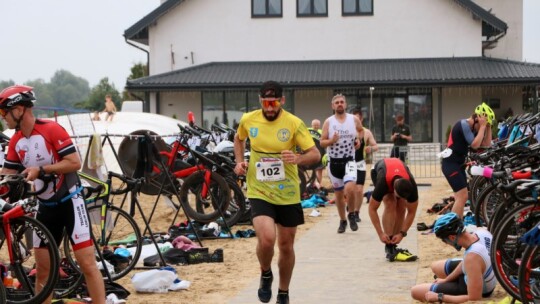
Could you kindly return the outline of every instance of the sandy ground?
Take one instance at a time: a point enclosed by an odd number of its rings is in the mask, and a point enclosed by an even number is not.
[[[181,279],[191,281],[191,286],[188,290],[172,292],[165,294],[147,294],[135,293],[129,277],[118,281],[132,293],[128,299],[128,303],[225,303],[248,285],[259,273],[259,267],[255,254],[256,238],[203,240],[204,247],[208,247],[211,253],[218,248],[222,248],[224,252],[224,263],[205,263],[193,265],[175,266]],[[463,255],[450,247],[445,245],[432,234],[424,235],[418,232],[418,255],[421,257],[418,262],[417,282],[420,283],[433,281],[433,277],[429,268],[432,261]],[[436,216],[426,213],[427,209],[436,202],[452,194],[444,178],[432,178],[428,180],[420,180],[416,182],[431,184],[431,187],[426,190],[420,191],[420,206],[416,222],[424,222],[429,225],[435,220]],[[154,231],[166,231],[172,222],[175,213],[161,201],[157,205],[157,212],[150,225]],[[310,210],[305,210],[306,214],[306,224],[299,227],[298,236],[300,239],[305,232],[318,223],[319,218],[307,216]],[[146,197],[142,195],[142,204],[148,215],[155,201],[156,197]],[[498,301],[506,296],[502,288],[498,287],[496,291],[490,300]],[[326,212],[336,212],[334,207],[320,208],[323,218]],[[233,233],[240,229],[248,229],[252,226],[234,226]],[[411,297],[405,297],[398,303],[410,303]]]

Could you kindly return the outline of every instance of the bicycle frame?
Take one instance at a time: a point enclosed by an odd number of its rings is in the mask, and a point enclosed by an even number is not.
[[[190,150],[188,147],[181,143],[180,139],[178,138],[173,142],[172,147],[170,152],[164,151],[160,151],[159,154],[166,157],[167,161],[166,163],[167,167],[176,178],[184,178],[192,174],[197,171],[204,171],[205,173],[204,177],[205,181],[202,186],[201,194],[205,197],[208,193],[209,185],[210,185],[211,171],[203,165],[199,164],[175,171],[174,171],[174,164],[176,160],[179,153],[187,154]],[[153,167],[153,172],[157,173],[161,173],[161,171],[155,164]]]
[[[4,213],[2,217],[2,223],[4,231],[5,237],[6,242],[7,242],[9,257],[10,261],[13,261],[14,258],[13,253],[13,249],[11,235],[11,229],[10,220],[18,218],[28,214],[21,206],[17,206],[12,209]]]

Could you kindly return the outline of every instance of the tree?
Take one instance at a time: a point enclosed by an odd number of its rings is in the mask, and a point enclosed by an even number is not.
[[[13,80],[9,80],[7,81],[0,81],[0,91],[10,86],[15,85],[15,82]]]
[[[68,71],[62,70],[58,70],[53,76],[49,85],[50,94],[55,97],[52,105],[70,108],[74,107],[78,103],[84,101],[90,93],[90,89],[88,81],[80,77],[75,76]]]
[[[87,101],[77,104],[77,107],[85,108],[91,111],[100,111],[104,109],[104,105],[105,97],[107,94],[111,95],[112,99],[115,104],[117,108],[120,108],[120,94],[113,85],[109,83],[108,76],[100,80],[99,84],[92,88],[89,95]]]
[[[131,80],[140,78],[148,76],[148,68],[146,64],[140,63],[136,63],[131,69],[131,73],[128,77],[128,80]],[[124,101],[125,100],[132,100],[133,98],[127,90],[124,90],[122,96]],[[133,92],[132,93],[136,94],[139,92]]]

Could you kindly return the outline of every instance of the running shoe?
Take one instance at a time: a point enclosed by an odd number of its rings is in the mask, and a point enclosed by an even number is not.
[[[289,297],[288,293],[278,293],[277,298],[276,304],[289,304]]]
[[[345,220],[340,220],[339,228],[338,228],[337,232],[340,233],[344,233],[346,229],[347,223],[347,221]]]
[[[260,285],[258,291],[258,296],[260,301],[264,303],[268,303],[270,300],[272,296],[272,290],[271,290],[273,279],[273,275],[270,269],[269,271],[262,273],[261,272]]]
[[[356,223],[357,222],[361,222],[360,216],[359,215],[359,211],[355,211],[354,214]]]
[[[348,214],[348,218],[350,227],[352,231],[357,231],[358,229],[358,225],[355,219],[355,215],[354,212],[352,212]]]
[[[396,255],[397,254],[396,245],[390,245],[386,244],[385,247],[386,259],[391,262],[393,262]]]
[[[393,259],[394,261],[407,262],[415,261],[419,258],[417,256],[410,253],[407,249],[403,249],[397,248],[396,250],[397,252]]]

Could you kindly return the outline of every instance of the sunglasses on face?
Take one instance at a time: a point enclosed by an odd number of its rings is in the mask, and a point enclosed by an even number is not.
[[[280,103],[280,99],[271,98],[267,99],[266,98],[261,100],[262,106],[266,108],[267,107],[277,107]]]

